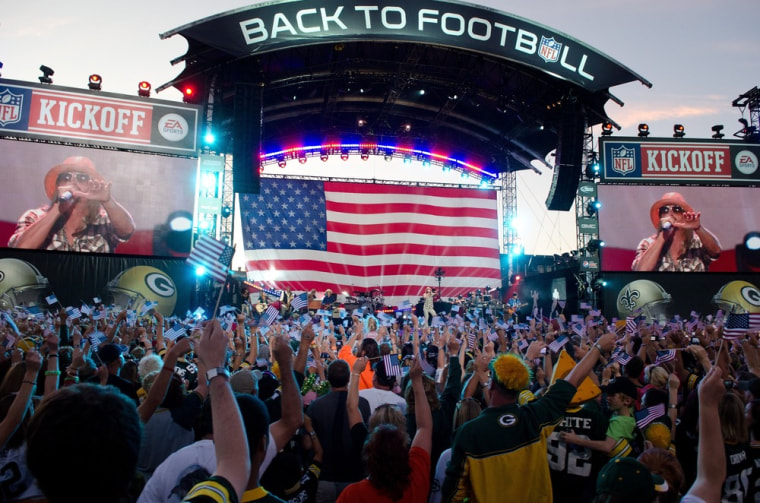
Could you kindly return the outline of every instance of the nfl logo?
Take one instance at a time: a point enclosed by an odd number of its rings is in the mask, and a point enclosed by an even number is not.
[[[557,42],[553,37],[547,38],[542,35],[538,52],[540,57],[546,62],[553,63],[558,61],[560,52],[563,44]]]
[[[631,148],[627,148],[624,146],[619,146],[621,147],[611,149],[612,155],[612,170],[623,175],[631,173],[635,170],[635,150]]]
[[[6,126],[20,121],[23,98],[23,94],[14,94],[8,89],[6,89],[0,93],[0,126]]]

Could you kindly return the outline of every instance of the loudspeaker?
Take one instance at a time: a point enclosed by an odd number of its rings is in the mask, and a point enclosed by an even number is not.
[[[247,193],[258,194],[260,190],[260,150],[263,122],[263,109],[262,104],[263,86],[253,84],[237,84],[235,90],[233,120],[233,192],[238,193]]]
[[[556,164],[549,194],[546,201],[546,205],[549,210],[568,211],[572,206],[575,199],[582,171],[584,139],[586,124],[585,114],[577,106],[569,105],[562,113],[559,126],[558,144],[556,152]]]

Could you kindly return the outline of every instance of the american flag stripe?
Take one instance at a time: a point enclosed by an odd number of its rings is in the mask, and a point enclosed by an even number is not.
[[[644,409],[634,414],[637,426],[641,431],[645,428],[653,421],[661,416],[665,415],[665,406],[662,402],[660,404]]]
[[[676,356],[676,352],[673,348],[669,350],[656,351],[657,356],[655,361],[655,365],[666,362],[674,360]]]
[[[215,280],[222,283],[226,280],[230,264],[234,250],[225,244],[212,238],[207,235],[202,235],[196,243],[187,259],[187,263],[197,267],[201,266],[206,268],[211,276]]]
[[[259,280],[275,269],[278,273],[278,287],[290,286],[293,290],[326,289],[351,291],[382,286],[386,302],[396,304],[400,299],[417,298],[421,288],[428,283],[437,267],[446,270],[444,295],[451,296],[485,287],[500,280],[500,267],[496,192],[491,190],[311,181],[301,180],[263,179],[261,195],[243,195],[241,203],[248,275],[249,279]]]
[[[383,356],[384,369],[387,376],[401,376],[402,372],[401,367],[399,362],[399,358],[397,354],[387,354]]]
[[[268,326],[272,324],[277,318],[279,314],[279,310],[273,306],[269,306],[266,311],[262,314],[261,318],[261,322],[260,324]]]
[[[749,330],[760,330],[760,313],[750,313],[749,316]]]

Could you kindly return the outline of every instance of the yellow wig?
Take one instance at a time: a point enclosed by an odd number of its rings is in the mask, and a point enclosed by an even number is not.
[[[530,382],[530,371],[521,358],[511,354],[502,354],[491,363],[492,377],[497,379],[498,382],[507,389],[518,392],[527,388]]]

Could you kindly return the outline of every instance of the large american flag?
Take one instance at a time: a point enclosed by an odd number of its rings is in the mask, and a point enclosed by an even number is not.
[[[269,178],[261,180],[261,194],[241,194],[242,220],[248,279],[300,291],[311,289],[345,291],[381,289],[387,303],[394,305],[404,299],[418,298],[423,287],[437,282],[433,271],[440,267],[446,272],[442,282],[442,296],[449,297],[497,284],[501,281],[496,193],[492,190],[351,183]]]

